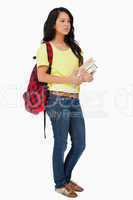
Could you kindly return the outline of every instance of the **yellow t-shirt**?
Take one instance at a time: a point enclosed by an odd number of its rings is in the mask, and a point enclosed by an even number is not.
[[[70,48],[66,50],[60,50],[57,48],[51,43],[50,44],[52,45],[53,53],[53,61],[51,67],[51,75],[58,76],[69,76],[73,71],[75,69],[79,68],[79,63],[78,59],[72,51],[71,48]],[[48,83],[49,90],[58,91],[60,91],[72,93],[79,93],[80,91],[80,85],[76,86],[75,86],[72,84],[67,83],[63,84],[57,83],[59,84],[53,83]],[[42,65],[50,66],[49,65],[47,54],[46,45],[45,43],[43,44],[41,44],[37,50],[36,56],[37,60],[37,66]]]

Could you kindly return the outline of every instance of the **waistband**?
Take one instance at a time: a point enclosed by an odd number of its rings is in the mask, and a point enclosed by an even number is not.
[[[79,98],[79,94],[77,93],[71,93],[58,91],[49,91],[49,94],[53,94],[59,96],[67,97],[72,98]]]

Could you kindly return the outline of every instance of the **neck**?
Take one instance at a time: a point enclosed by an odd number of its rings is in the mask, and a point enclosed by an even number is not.
[[[53,42],[60,43],[60,44],[64,44],[64,35],[58,33],[57,35],[56,33],[55,39],[54,37]]]

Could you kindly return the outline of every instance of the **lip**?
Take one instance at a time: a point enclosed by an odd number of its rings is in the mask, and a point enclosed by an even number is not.
[[[64,31],[69,31],[69,29],[64,29]]]

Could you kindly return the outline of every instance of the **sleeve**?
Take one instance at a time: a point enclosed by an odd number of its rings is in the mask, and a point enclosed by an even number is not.
[[[46,44],[41,44],[39,48],[37,50],[36,55],[37,63],[37,67],[41,65],[44,65],[49,66],[48,57],[47,53]]]

